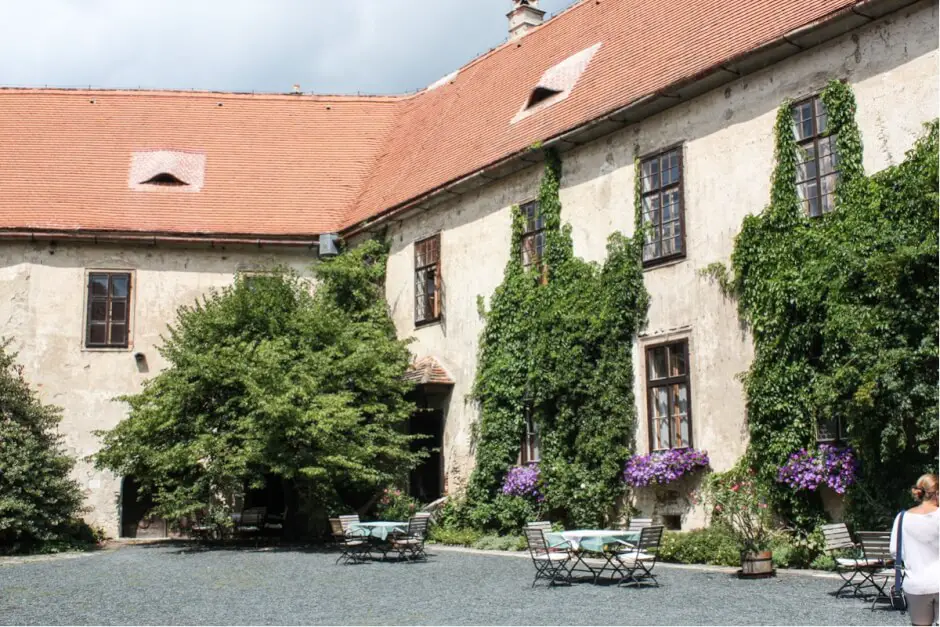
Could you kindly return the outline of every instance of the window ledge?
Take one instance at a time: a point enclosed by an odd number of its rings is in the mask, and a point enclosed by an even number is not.
[[[441,324],[443,320],[443,317],[436,318],[419,322],[415,322],[414,329],[419,329],[436,325]]]
[[[683,254],[680,256],[671,256],[666,258],[648,261],[649,262],[643,262],[643,272],[661,268],[674,266],[682,263],[687,260],[687,256]]]
[[[121,347],[94,347],[82,346],[81,352],[104,353],[126,353],[134,350],[133,346]]]

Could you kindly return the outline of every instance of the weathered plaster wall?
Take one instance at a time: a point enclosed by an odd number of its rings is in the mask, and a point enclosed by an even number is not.
[[[279,254],[247,250],[193,250],[158,248],[125,248],[85,245],[0,244],[0,336],[10,338],[30,384],[38,390],[42,401],[63,407],[63,419],[59,429],[69,453],[79,459],[73,474],[82,486],[90,512],[86,519],[104,528],[110,536],[119,536],[117,499],[120,489],[120,478],[96,470],[82,459],[98,450],[99,441],[91,431],[114,427],[126,414],[126,406],[113,398],[140,390],[142,383],[166,366],[156,349],[168,323],[174,320],[177,307],[191,303],[210,290],[231,284],[236,271],[258,270],[282,263],[308,275],[314,252]],[[86,269],[124,270],[132,272],[132,297],[131,346],[127,349],[85,349],[83,343]],[[138,351],[146,356],[146,368],[139,368],[134,357]]]
[[[777,109],[785,99],[798,99],[818,93],[831,78],[848,80],[859,102],[857,118],[866,148],[864,166],[869,173],[899,162],[921,132],[923,123],[938,116],[937,4],[924,2],[651,118],[563,155],[562,218],[573,226],[575,253],[587,259],[603,260],[607,236],[614,231],[633,232],[634,157],[682,144],[687,255],[684,260],[647,270],[645,280],[652,297],[648,325],[635,347],[637,397],[640,427],[636,434],[637,452],[648,453],[643,350],[652,343],[689,338],[694,446],[708,450],[715,470],[728,469],[746,447],[745,406],[738,374],[745,372],[753,356],[750,338],[738,319],[736,309],[699,270],[714,261],[728,262],[743,217],[760,211],[768,201],[773,152],[773,127]],[[536,166],[389,227],[392,250],[388,271],[387,294],[400,335],[415,337],[411,348],[418,356],[433,354],[449,369],[457,382],[447,407],[444,450],[450,491],[463,486],[472,468],[471,428],[478,411],[465,399],[472,386],[481,321],[477,313],[477,295],[489,297],[500,282],[509,251],[510,205],[534,198],[541,170]],[[446,290],[444,323],[415,329],[413,319],[413,241],[441,232],[441,269]],[[705,521],[702,509],[688,507],[685,492],[659,496],[657,512],[684,513],[683,527],[699,526]],[[640,491],[638,505],[649,512],[657,501],[652,491]]]

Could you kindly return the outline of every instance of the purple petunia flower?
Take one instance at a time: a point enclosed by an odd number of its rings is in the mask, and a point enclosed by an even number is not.
[[[538,464],[534,463],[523,466],[512,467],[507,474],[504,480],[501,491],[505,495],[527,497],[534,497],[538,503],[544,501],[544,495],[540,492],[539,487],[540,472]]]
[[[858,466],[853,449],[849,447],[841,448],[822,443],[814,453],[803,449],[790,455],[789,461],[778,470],[777,481],[785,484],[795,490],[805,489],[815,492],[821,484],[827,485],[839,494],[844,494],[847,488],[855,483]]]
[[[623,475],[626,483],[633,487],[641,487],[653,484],[668,484],[697,469],[706,467],[710,464],[707,452],[689,448],[658,451],[646,456],[633,456],[627,461]]]

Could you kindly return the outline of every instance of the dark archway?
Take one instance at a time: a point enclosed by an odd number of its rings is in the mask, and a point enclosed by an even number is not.
[[[154,506],[153,498],[149,495],[141,493],[138,482],[131,476],[127,476],[122,479],[120,503],[120,536],[128,538],[167,538],[167,525],[165,519],[149,515]]]

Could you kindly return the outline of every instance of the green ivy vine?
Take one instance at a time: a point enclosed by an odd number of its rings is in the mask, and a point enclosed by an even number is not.
[[[639,228],[632,239],[615,232],[608,240],[606,262],[601,265],[574,257],[570,225],[562,225],[559,192],[561,161],[555,152],[547,149],[545,167],[537,198],[545,226],[544,269],[523,267],[521,249],[525,223],[519,207],[513,207],[511,253],[502,282],[491,298],[489,311],[482,311],[486,325],[481,335],[474,395],[481,411],[476,436],[476,465],[467,491],[471,525],[506,529],[532,514],[498,493],[505,474],[516,463],[524,430],[524,417],[528,407],[541,433],[542,457],[540,464],[544,504],[553,517],[575,525],[599,525],[612,515],[617,497],[625,492],[621,476],[624,462],[632,452],[636,415],[633,388],[632,348],[637,331],[645,324],[648,302],[641,267],[642,239]]]
[[[793,132],[789,101],[780,106],[775,127],[775,160],[770,203],[762,213],[745,218],[732,255],[731,273],[716,263],[703,270],[738,299],[739,311],[754,336],[755,358],[744,379],[750,436],[748,459],[771,490],[778,513],[799,527],[808,528],[824,518],[818,493],[796,492],[776,482],[777,469],[798,449],[814,447],[819,423],[839,420],[860,461],[859,480],[846,494],[847,519],[859,526],[883,525],[909,498],[907,489],[920,473],[937,468],[938,295],[938,124],[934,121],[901,164],[866,178],[862,167],[863,146],[855,119],[856,103],[850,86],[833,80],[820,95],[828,112],[829,133],[836,135],[840,175],[834,211],[816,219],[804,215],[795,184],[799,151]]]

